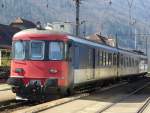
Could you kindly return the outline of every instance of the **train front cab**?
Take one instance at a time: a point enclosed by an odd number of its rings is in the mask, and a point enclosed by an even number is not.
[[[33,98],[36,94],[36,99],[38,94],[39,96],[44,95],[48,95],[59,92],[63,93],[67,90],[69,83],[68,72],[69,74],[67,54],[68,48],[68,43],[65,39],[65,41],[61,40],[58,40],[58,36],[56,41],[56,39],[52,40],[40,40],[39,38],[35,39],[25,40],[13,40],[12,52],[11,71],[11,75],[9,79],[8,80],[8,84],[12,85],[12,89],[14,93],[15,93],[23,98]]]

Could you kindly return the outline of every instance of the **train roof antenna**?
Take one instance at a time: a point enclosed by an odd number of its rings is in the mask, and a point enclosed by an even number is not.
[[[43,29],[42,28],[41,22],[39,20],[36,24],[36,28],[39,30]]]

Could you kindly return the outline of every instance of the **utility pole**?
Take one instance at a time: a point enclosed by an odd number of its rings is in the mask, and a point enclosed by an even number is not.
[[[118,36],[116,32],[115,42],[116,44],[115,45],[117,49],[119,48],[118,41]]]
[[[134,31],[135,29],[134,34],[135,34],[134,38],[134,42],[135,46],[134,49],[137,50],[137,35],[136,37],[137,31],[135,27]]]
[[[132,8],[134,0],[127,0],[127,1],[129,8],[129,31],[130,41],[132,37],[132,24],[133,26],[132,19]]]
[[[80,13],[79,15],[80,11],[80,1],[82,0],[74,0],[76,5],[76,36],[79,36],[79,31],[80,21],[80,17],[79,19]]]
[[[86,33],[86,21],[84,20],[82,21],[81,21],[80,25],[83,25],[83,35],[85,39]]]
[[[146,37],[146,56],[148,56],[148,37]]]

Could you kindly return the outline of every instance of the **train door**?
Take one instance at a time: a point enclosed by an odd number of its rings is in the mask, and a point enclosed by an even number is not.
[[[93,49],[89,48],[89,49],[88,53],[89,51],[88,58],[88,63],[87,76],[88,81],[89,80],[94,79],[94,77],[95,73],[94,75],[95,71],[94,73],[95,65],[95,49]]]
[[[92,66],[93,70],[93,74],[92,78],[94,79],[95,77],[95,73],[96,69],[95,71],[96,67],[96,49],[93,49],[93,60],[92,64],[94,64]]]
[[[74,77],[75,63],[75,48],[73,44],[71,43],[69,43],[67,47],[68,53],[68,65],[69,63],[68,68],[69,69],[68,76],[69,74],[68,78],[70,86],[73,86],[74,82]]]
[[[123,60],[123,55],[121,54],[119,54],[119,63],[118,61],[119,65],[120,73],[118,76],[122,76],[120,75],[124,73]]]
[[[94,65],[96,66],[93,66],[94,70],[94,78],[97,79],[99,78],[100,74],[100,69],[99,71],[100,66],[99,68],[100,64],[100,53],[99,49],[96,49],[95,52],[95,58]]]
[[[118,58],[119,60],[119,55],[116,53],[114,53],[113,56],[113,64],[115,72],[116,77],[120,76],[119,75],[119,62]]]
[[[74,45],[74,53],[73,58],[74,60],[73,65],[74,71],[73,69],[74,77],[74,83],[78,83],[83,82],[83,78],[81,77],[83,77],[81,72],[82,70],[80,68],[80,64],[79,66],[80,62],[80,58],[79,54],[80,50],[79,52],[79,46],[78,45]]]

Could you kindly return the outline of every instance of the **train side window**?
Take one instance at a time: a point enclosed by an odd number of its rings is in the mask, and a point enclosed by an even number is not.
[[[127,67],[129,67],[129,58],[127,56]]]
[[[104,61],[105,63],[104,56],[104,52],[102,50],[102,66],[104,66]]]
[[[124,66],[125,69],[125,55],[123,58]]]
[[[132,65],[134,68],[135,64],[134,61],[135,61],[133,57],[132,61]]]
[[[128,67],[128,58],[126,56],[126,67]]]
[[[139,61],[137,59],[136,61],[136,65],[138,66],[139,65]]]
[[[129,67],[131,67],[131,58],[129,56]]]
[[[106,66],[106,54],[107,53],[103,52],[103,66]]]
[[[105,63],[104,56],[104,52],[102,50],[102,66],[104,66],[104,61]]]
[[[113,57],[113,64],[115,67],[116,63],[116,54],[114,52]]]
[[[130,59],[131,63],[131,68],[133,64],[132,59],[133,58]]]
[[[93,49],[89,48],[89,52],[88,57],[89,55],[88,62],[91,67],[92,63],[92,59],[93,61],[92,56],[92,50]]]
[[[96,59],[98,59],[97,63],[98,61],[98,65],[99,67],[101,62],[100,59],[101,61],[100,56],[100,51],[98,49],[98,58]]]
[[[133,59],[132,57],[131,60],[131,67],[135,65],[132,64],[134,64]]]
[[[105,55],[106,53],[106,65],[107,67],[109,63],[108,62],[108,53],[106,51]]]
[[[129,67],[129,61],[127,56],[127,67]]]
[[[126,67],[128,67],[128,58],[126,56]]]
[[[130,63],[130,67],[132,67],[132,58],[130,56],[129,61]]]
[[[124,67],[126,67],[126,57],[124,55]]]
[[[112,66],[112,53],[110,53],[110,66]]]
[[[110,66],[110,61],[111,63],[110,58],[110,53],[108,53],[108,66]]]
[[[111,66],[112,64],[112,54],[110,52],[108,55],[108,65]]]
[[[113,65],[113,61],[114,63],[113,59],[114,60],[113,57],[114,52],[113,54],[112,52],[112,67]]]
[[[119,66],[121,66],[121,54],[119,54],[119,59],[118,57],[119,61]]]
[[[105,66],[108,66],[108,55],[106,51],[105,54]]]
[[[126,67],[126,62],[125,57],[123,57],[124,63],[124,67]]]
[[[110,58],[111,62],[111,66],[112,66],[113,58],[112,60],[113,57],[112,56],[113,54],[111,52],[111,57]]]
[[[123,55],[123,67],[125,67],[125,57]]]
[[[96,67],[98,67],[100,62],[98,61],[100,60],[99,57],[99,51],[100,50],[96,49],[96,51],[95,55],[96,53],[95,57],[95,61]]]
[[[79,58],[80,52],[79,46],[76,45],[75,47],[74,60],[74,64],[75,68],[79,68],[79,64],[80,60]],[[88,57],[87,55],[88,59],[88,64],[89,62],[89,56],[90,58],[89,53],[89,47],[88,49]]]
[[[123,55],[121,53],[120,58],[120,65],[123,66]]]
[[[131,64],[130,66],[131,62],[130,57],[128,59],[128,65],[130,68]]]
[[[103,66],[103,52],[101,51],[99,51],[99,56],[100,54],[99,58],[100,60],[99,59],[100,62],[100,66]]]

